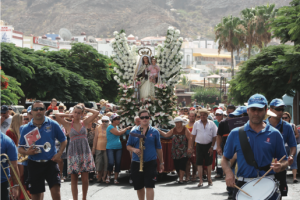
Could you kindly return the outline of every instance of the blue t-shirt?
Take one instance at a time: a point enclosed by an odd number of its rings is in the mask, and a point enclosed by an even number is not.
[[[144,140],[145,143],[144,144],[145,147],[143,157],[144,162],[152,161],[157,159],[157,156],[156,149],[162,149],[160,138],[160,134],[159,133],[156,129],[151,126],[149,126],[149,129],[145,139]],[[127,146],[129,145],[135,148],[139,148],[139,138],[135,137],[134,137],[130,135],[128,140],[127,142]],[[139,127],[141,126],[136,126],[134,130],[130,131],[133,133],[137,134],[141,134],[141,131],[139,131]],[[132,155],[132,160],[135,161],[140,161],[138,155],[137,156],[134,152]]]
[[[294,131],[290,123],[287,122],[280,119],[280,121],[275,128],[280,131],[282,130],[282,134],[281,132],[284,142],[284,144],[288,144],[289,147],[296,147],[297,145],[297,144]],[[266,121],[266,123],[271,125],[269,121],[269,118],[267,118]],[[281,126],[283,126],[282,128],[281,130]]]
[[[62,130],[57,122],[47,117],[45,117],[44,121],[40,129],[39,130],[41,137],[40,139],[36,141],[35,145],[44,145],[48,141],[51,145],[51,149],[49,152],[45,152],[42,147],[40,148],[42,152],[34,155],[30,155],[27,159],[34,160],[51,160],[53,156],[57,153],[57,151],[55,147],[55,139],[56,139],[60,142],[64,142],[66,139],[66,137]],[[19,144],[21,145],[25,145],[26,143],[24,136],[29,132],[36,128],[37,127],[33,124],[33,120],[32,120],[22,128],[20,135],[20,139]]]
[[[113,125],[109,125],[106,131],[107,142],[106,149],[122,149],[122,145],[120,140],[120,136],[115,135],[109,131],[114,128],[115,128]],[[117,129],[118,130],[119,130],[118,126]]]
[[[10,161],[16,161],[18,158],[18,154],[16,146],[12,139],[1,132],[0,137],[1,147],[0,145],[1,154],[7,154],[8,158],[9,156]],[[8,181],[6,176],[1,166],[1,183]],[[10,177],[10,172],[9,168],[5,168],[8,166],[8,162],[4,162],[6,163],[1,163],[5,169],[5,171],[8,176],[9,179]],[[2,161],[2,159],[6,158],[5,156],[1,156],[0,161]]]
[[[244,130],[245,130],[252,150],[254,154],[254,157],[259,167],[263,167],[272,163],[272,158],[277,158],[279,161],[285,154],[287,156],[282,137],[279,131],[273,127],[269,124],[266,124],[266,127],[257,134],[250,126],[249,121],[244,125]],[[236,152],[237,154],[238,171],[237,174],[238,177],[251,178],[257,177],[257,170],[252,166],[248,165],[244,157],[241,147],[239,139],[239,128],[234,128],[230,133],[227,139],[224,150],[224,155],[227,159],[231,159]],[[260,171],[259,176],[265,175],[265,171]],[[268,174],[274,174],[273,170]]]

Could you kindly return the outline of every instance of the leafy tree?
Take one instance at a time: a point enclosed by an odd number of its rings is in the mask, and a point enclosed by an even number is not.
[[[209,74],[210,75],[216,75],[214,74],[219,75],[220,74],[220,70],[218,69],[214,71],[210,71]],[[219,78],[212,78],[210,79],[209,79],[213,84],[217,84]]]
[[[270,25],[273,36],[280,39],[282,43],[287,43],[285,42],[291,41],[295,43],[295,45],[300,44],[300,14],[299,16],[300,10],[300,0],[294,0],[290,2],[290,6],[286,6],[279,8],[277,15],[277,17],[270,20],[271,21]]]
[[[231,52],[231,68],[234,69],[233,56],[233,52],[240,49],[243,44],[241,42],[241,37],[243,37],[244,33],[242,23],[241,25],[241,20],[237,17],[227,16],[229,17],[223,17],[221,21],[221,23],[217,24],[215,28],[215,36],[216,36],[215,40],[219,42],[218,51],[220,54],[221,49],[225,49]],[[232,70],[232,78],[234,75],[234,70]]]
[[[21,84],[21,88],[25,95],[22,99],[22,104],[25,103],[26,98],[37,98],[43,100],[48,100],[54,97],[62,101],[77,101],[84,102],[93,99],[99,99],[100,89],[94,81],[86,79],[74,72],[62,67],[45,56],[40,55],[49,53],[45,51],[35,51],[31,49],[15,47],[13,44],[3,43],[1,45],[1,64],[5,73],[16,78]]]
[[[215,102],[216,101],[216,97],[219,97],[220,93],[221,92],[217,90],[219,89],[213,88],[206,88],[200,87],[195,90],[195,93],[192,97],[192,99],[197,99],[197,102],[204,102],[205,104],[208,103],[210,104]]]
[[[4,104],[9,105],[14,104],[14,105],[18,104],[18,100],[19,100],[21,96],[24,96],[24,94],[20,87],[20,83],[17,82],[15,78],[8,76],[7,77],[2,69],[1,71],[1,102],[2,106]]]
[[[245,33],[244,43],[248,45],[248,59],[249,59],[251,55],[252,45],[256,45],[260,48],[264,47],[263,46],[271,41],[271,33],[269,32],[269,28],[268,24],[270,19],[274,18],[275,15],[277,11],[277,9],[275,9],[275,4],[270,4],[272,5],[267,4],[269,5],[256,6],[255,8],[247,8],[241,11],[242,19],[242,21],[246,34]]]
[[[279,45],[277,46],[270,46],[265,48],[257,55],[252,57],[248,60],[242,63],[240,70],[237,74],[234,79],[230,81],[230,85],[229,92],[232,99],[233,97],[235,101],[242,104],[247,101],[250,96],[256,93],[260,93],[266,96],[267,99],[270,100],[274,98],[279,98],[286,94],[293,96],[295,90],[299,89],[300,80],[299,78],[300,72],[297,62],[298,64],[300,60],[300,56],[299,45],[296,51],[293,46],[285,45]]]
[[[50,51],[45,53],[42,51],[38,51],[39,56],[44,56],[50,59],[51,61],[59,64],[63,67],[84,77],[85,79],[92,80],[98,84],[98,86],[101,90],[99,98],[97,101],[101,98],[107,99],[114,102],[118,92],[118,86],[117,82],[113,78],[114,73],[113,69],[116,65],[113,60],[108,57],[101,54],[95,49],[91,46],[86,44],[80,43],[73,43],[71,50]]]

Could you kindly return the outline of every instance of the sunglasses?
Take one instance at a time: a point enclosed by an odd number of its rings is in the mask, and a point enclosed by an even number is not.
[[[46,109],[43,107],[36,107],[31,109],[33,110],[31,111],[44,111]]]
[[[284,112],[284,108],[280,108],[278,107],[273,109],[279,112],[281,111]]]
[[[260,108],[250,107],[252,108],[248,108],[253,112],[258,111],[258,112],[262,112],[264,109],[265,108]]]
[[[216,116],[224,116],[221,114],[216,114]]]
[[[110,121],[104,121],[106,120],[102,121],[102,123],[108,123]],[[118,119],[117,118],[117,120],[118,120]],[[119,120],[120,120],[120,119],[119,118]]]
[[[120,118],[118,117],[113,120],[120,120]]]
[[[30,118],[25,118],[23,119],[28,121],[29,119]]]
[[[59,109],[64,109],[64,107],[59,107]]]
[[[145,119],[149,119],[151,117],[147,116],[143,116],[139,118],[142,120]]]
[[[282,117],[282,119],[287,120],[285,119],[289,119],[289,117]]]

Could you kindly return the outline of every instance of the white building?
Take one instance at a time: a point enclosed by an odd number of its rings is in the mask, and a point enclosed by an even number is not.
[[[1,35],[0,42],[14,43],[17,47],[23,47],[23,33],[18,31],[15,31],[13,26],[11,25],[5,25],[5,24],[1,19],[0,25],[1,23]]]

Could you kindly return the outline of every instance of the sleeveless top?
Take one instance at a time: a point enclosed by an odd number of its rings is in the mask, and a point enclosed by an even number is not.
[[[176,128],[173,128],[172,145],[172,158],[175,159],[181,159],[179,158],[187,157],[188,141],[186,135],[185,136],[186,127],[183,127],[182,131],[181,132],[177,132]]]
[[[97,143],[96,150],[106,150],[107,140],[106,134],[106,130],[103,131],[102,129],[102,125],[101,124],[98,128],[98,134]]]

